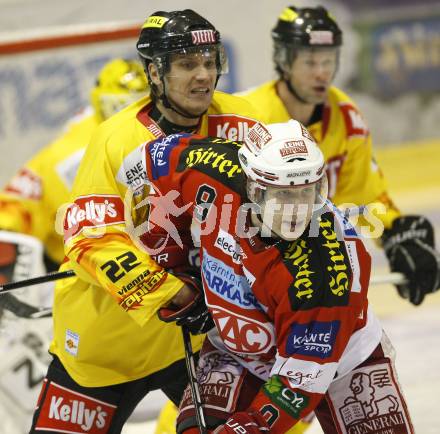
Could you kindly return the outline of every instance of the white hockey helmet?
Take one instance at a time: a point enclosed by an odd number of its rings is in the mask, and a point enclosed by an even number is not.
[[[327,197],[327,179],[325,175],[325,162],[323,154],[308,131],[299,121],[289,120],[289,122],[264,125],[260,123],[255,124],[248,132],[244,145],[239,151],[239,159],[247,178],[247,192],[250,200],[258,204],[265,198],[260,194],[269,187],[282,188],[297,188],[312,185],[316,185],[316,192],[315,205],[322,205]]]

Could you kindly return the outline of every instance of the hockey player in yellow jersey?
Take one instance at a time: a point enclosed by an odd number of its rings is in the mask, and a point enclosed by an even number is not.
[[[205,19],[191,10],[167,12],[157,12],[148,17],[142,28],[137,46],[152,93],[131,105],[100,125],[93,136],[81,163],[74,185],[70,205],[65,211],[64,232],[66,260],[61,269],[73,269],[77,276],[57,282],[54,304],[54,338],[49,350],[55,358],[49,367],[40,401],[35,413],[31,432],[74,432],[84,421],[85,414],[94,415],[89,421],[97,433],[119,433],[136,404],[151,390],[162,389],[174,403],[178,403],[187,381],[181,330],[175,324],[165,324],[157,318],[157,310],[173,298],[174,303],[189,308],[191,315],[186,325],[194,334],[203,333],[212,326],[201,296],[195,293],[189,284],[167,272],[168,268],[191,264],[188,258],[191,234],[174,233],[179,242],[154,236],[154,227],[148,227],[148,236],[141,236],[145,230],[144,186],[147,181],[142,170],[141,145],[160,136],[168,136],[167,144],[172,148],[174,132],[197,132],[240,140],[259,116],[250,103],[240,98],[215,91],[218,80],[227,70],[227,61],[218,31]],[[156,157],[161,171],[166,172],[169,166],[160,158],[168,151],[165,145],[157,149]],[[215,160],[219,171],[233,170],[229,161],[219,154]],[[194,336],[193,349],[200,349],[202,337]],[[69,405],[69,417],[62,416],[60,408]]]
[[[241,94],[257,107],[264,107],[264,119],[265,123],[284,122],[292,118],[305,124],[321,148],[326,160],[329,185],[329,196],[336,205],[348,204],[361,206],[375,203],[383,204],[385,212],[377,213],[377,217],[383,222],[384,230],[381,241],[389,261],[391,270],[403,273],[407,279],[407,284],[398,286],[399,294],[419,306],[426,294],[434,292],[440,288],[440,256],[435,249],[433,227],[427,219],[421,216],[402,216],[388,196],[383,175],[373,157],[370,132],[357,106],[344,92],[332,85],[333,80],[339,66],[339,51],[342,44],[342,32],[333,17],[321,6],[314,8],[299,8],[290,5],[283,10],[272,32],[274,62],[279,78]]]
[[[57,231],[54,224],[57,211],[62,204],[68,202],[74,178],[83,154],[93,132],[101,122],[127,105],[147,94],[147,81],[141,63],[135,60],[113,59],[102,67],[90,95],[91,105],[70,120],[60,136],[30,159],[5,186],[0,192],[0,283],[32,277],[58,268],[64,257],[62,231]],[[7,351],[9,356],[1,361],[2,378],[7,382],[12,378],[23,387],[2,388],[0,392],[0,416],[5,432],[23,432],[29,428],[36,397],[50,359],[45,352],[38,349],[47,347],[52,335],[51,319],[18,319],[41,314],[37,306],[52,307],[52,288],[33,288],[22,290],[22,295],[3,294],[0,298],[0,310],[11,321],[13,316],[7,311],[12,311],[16,317],[14,321],[5,323],[7,333],[0,334],[0,352]],[[17,361],[29,358],[30,351],[35,361],[32,365],[32,381],[26,381],[27,373],[25,369],[17,371]],[[31,350],[28,342],[31,337],[33,344]],[[3,411],[4,404],[7,410]]]

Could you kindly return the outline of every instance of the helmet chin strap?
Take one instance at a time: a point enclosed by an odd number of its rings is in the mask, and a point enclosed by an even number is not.
[[[188,112],[182,108],[178,108],[171,104],[171,103],[166,95],[165,91],[165,87],[163,92],[162,94],[159,98],[163,104],[165,108],[169,109],[182,116],[188,119],[199,119],[206,111],[199,115],[195,115]]]
[[[194,115],[188,112],[182,108],[178,108],[175,106],[173,106],[165,94],[164,94],[159,97],[163,104],[165,108],[166,108],[173,111],[183,117],[190,119],[198,120],[205,112],[206,114],[206,110],[202,113],[199,115]]]
[[[304,104],[309,104],[309,102],[302,98],[296,91],[289,80],[287,79],[283,79],[284,83],[285,82],[288,89],[293,96],[297,99]]]

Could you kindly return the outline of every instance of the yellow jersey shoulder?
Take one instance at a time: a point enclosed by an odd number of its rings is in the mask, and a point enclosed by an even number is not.
[[[331,104],[337,105],[344,104],[348,104],[352,106],[358,110],[359,111],[355,103],[350,96],[340,89],[334,86],[329,87],[328,96],[328,102]]]
[[[240,95],[256,107],[262,114],[262,120],[268,124],[273,123],[286,122],[291,118],[277,92],[276,85],[279,80],[272,80],[241,93]]]
[[[238,95],[244,98],[248,101],[255,105],[256,103],[260,103],[263,101],[270,101],[276,94],[277,96],[276,90],[276,86],[277,80],[272,80],[262,84],[258,86],[253,87],[242,92],[238,93]]]
[[[234,114],[243,116],[248,117],[255,120],[260,120],[260,114],[255,106],[247,100],[241,97],[235,95],[229,94],[219,91],[215,91],[213,97],[211,104],[208,110],[208,115],[213,114]]]
[[[331,118],[338,118],[338,123],[342,123],[345,128],[347,137],[365,137],[369,135],[369,129],[359,109],[352,99],[344,92],[336,87],[332,86],[329,90],[327,102],[330,108]],[[333,123],[336,119],[330,120]]]

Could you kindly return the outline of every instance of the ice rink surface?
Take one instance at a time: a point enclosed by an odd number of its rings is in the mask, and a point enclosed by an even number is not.
[[[415,307],[399,297],[392,285],[378,285],[370,288],[369,295],[370,303],[381,320],[383,327],[396,349],[396,363],[400,382],[407,400],[417,434],[440,434],[440,424],[437,417],[440,411],[438,397],[440,390],[440,291],[427,297],[421,306]],[[440,245],[440,141],[423,144],[386,149],[376,153],[377,159],[386,176],[392,198],[405,214],[424,214],[435,224],[437,249]],[[380,275],[387,272],[386,260],[382,252],[369,242],[369,248],[373,258],[374,272]],[[132,424],[124,429],[123,434],[150,434],[154,432],[155,422]],[[318,423],[313,423],[307,434],[321,434],[322,431]]]

